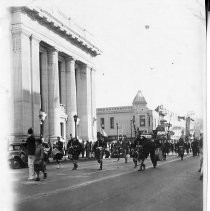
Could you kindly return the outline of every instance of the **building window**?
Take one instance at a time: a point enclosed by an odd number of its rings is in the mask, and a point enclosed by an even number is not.
[[[60,131],[61,137],[64,137],[64,126],[63,122],[60,122]]]
[[[114,117],[110,117],[110,129],[114,129]]]
[[[148,126],[150,126],[150,117],[148,117]]]
[[[140,115],[140,127],[145,127],[146,124],[144,123],[146,123],[145,119],[145,115]]]
[[[104,123],[104,118],[100,118],[100,124],[102,129],[105,129],[105,123],[104,125],[105,121]]]

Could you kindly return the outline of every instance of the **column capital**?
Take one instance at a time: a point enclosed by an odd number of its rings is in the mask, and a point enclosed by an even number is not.
[[[41,39],[36,36],[33,34],[30,36],[30,40],[35,41],[38,43],[40,43]]]
[[[53,46],[47,48],[47,52],[48,54],[53,53],[51,54],[55,53],[54,54],[59,52],[58,49],[57,49]]]
[[[76,59],[75,58],[71,56],[67,56],[66,58],[65,56],[65,60],[68,62],[76,62]]]
[[[91,69],[92,67],[90,64],[84,63],[80,66],[86,69]]]
[[[31,34],[32,33],[27,30],[20,27],[22,26],[18,25],[14,25],[16,26],[12,26],[12,28],[11,32],[13,36],[16,35],[21,36],[19,35],[24,35],[28,37],[29,39],[31,35]]]

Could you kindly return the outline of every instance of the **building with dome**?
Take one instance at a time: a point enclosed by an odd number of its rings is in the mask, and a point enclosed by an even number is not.
[[[136,131],[138,129],[144,133],[151,133],[153,129],[155,129],[159,123],[157,118],[154,119],[153,111],[148,108],[146,100],[141,91],[139,90],[134,98],[133,102],[131,106],[124,106],[114,107],[98,108],[96,109],[97,123],[97,130],[100,131],[105,131],[105,132],[109,138],[114,140],[115,139],[120,135],[125,135],[129,138],[130,138],[134,137],[135,133],[135,129]]]

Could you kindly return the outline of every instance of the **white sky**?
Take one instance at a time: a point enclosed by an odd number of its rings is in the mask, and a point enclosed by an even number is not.
[[[58,0],[53,2],[60,5],[61,10],[70,16],[78,23],[95,35],[100,41],[103,54],[95,59],[97,67],[96,102],[97,107],[131,105],[134,98],[138,90],[141,90],[147,101],[149,109],[154,109],[157,105],[162,104],[174,111],[184,115],[189,111],[193,110],[196,114],[201,115],[202,111],[202,88],[202,70],[205,71],[205,21],[198,16],[204,17],[204,7],[195,0],[178,0],[174,1],[162,0],[132,0],[108,0],[104,1],[94,0],[70,0],[63,4]],[[150,25],[149,29],[145,29],[145,25]]]
[[[194,111],[197,116],[201,116],[204,103],[203,91],[205,90],[205,59],[206,53],[204,7],[204,0],[178,0],[174,1],[164,0],[100,0],[46,0],[41,2],[46,5],[53,5],[72,18],[77,23],[85,28],[93,34],[96,38],[100,40],[100,47],[103,51],[102,55],[97,57],[95,62],[97,67],[96,80],[96,106],[101,107],[131,105],[134,98],[138,90],[141,90],[146,99],[150,109],[155,109],[158,105],[163,104],[166,108],[179,114],[184,115],[189,111]],[[149,25],[149,29],[145,29],[145,25]]]

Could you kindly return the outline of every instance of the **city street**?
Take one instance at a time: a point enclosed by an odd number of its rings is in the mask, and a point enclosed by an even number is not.
[[[27,181],[28,169],[9,170],[13,176],[13,186],[16,200],[15,205],[15,210],[21,211],[52,210],[114,210],[175,210],[183,211],[192,210],[199,211],[203,209],[202,183],[199,179],[198,167],[199,165],[199,157],[185,156],[183,162],[175,155],[169,155],[166,161],[159,161],[156,169],[153,168],[149,159],[146,160],[146,171],[140,172],[133,168],[133,163],[130,158],[127,165],[122,158],[118,163],[117,159],[104,159],[104,167],[102,171],[98,170],[99,166],[96,161],[87,161],[79,163],[79,167],[77,171],[72,171],[72,163],[69,161],[65,161],[60,169],[56,169],[56,164],[47,165],[48,177],[45,181],[42,177],[40,182],[31,181]]]

